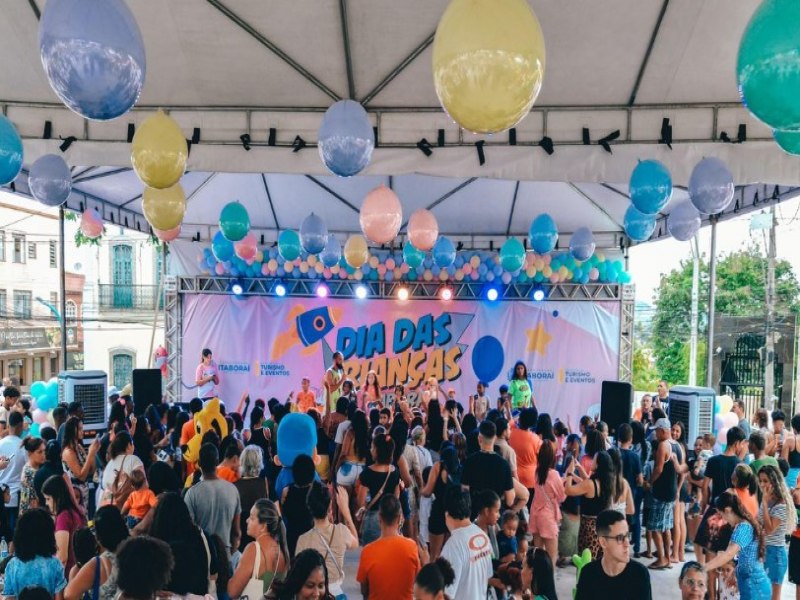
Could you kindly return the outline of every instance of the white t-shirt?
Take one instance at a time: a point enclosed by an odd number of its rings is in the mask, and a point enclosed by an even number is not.
[[[489,538],[476,524],[472,523],[468,526],[451,531],[451,536],[444,545],[441,556],[449,561],[455,573],[454,582],[444,590],[450,598],[485,598],[487,593],[488,581],[492,574],[492,550]]]
[[[22,440],[18,437],[10,434],[0,441],[0,456],[11,458],[9,464],[4,470],[0,471],[0,485],[8,485],[10,492],[10,502],[5,506],[13,508],[18,506],[22,471],[27,461],[27,454],[21,446]]]
[[[334,440],[336,444],[342,444],[346,432],[350,429],[351,425],[351,420],[346,420],[338,425]]]
[[[121,455],[116,457],[106,465],[102,475],[101,485],[103,490],[110,489],[114,482],[118,471],[122,468],[125,475],[129,476],[135,470],[144,468],[143,462],[135,455]]]

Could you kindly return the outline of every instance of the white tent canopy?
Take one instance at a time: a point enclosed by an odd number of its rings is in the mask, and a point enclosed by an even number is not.
[[[255,230],[271,241],[279,229],[295,227],[312,211],[324,216],[330,230],[345,233],[359,230],[357,210],[366,192],[379,183],[391,184],[401,199],[406,217],[417,207],[432,207],[443,232],[474,246],[526,233],[532,216],[548,210],[566,235],[583,225],[597,232],[601,246],[618,247],[622,237],[622,219],[628,203],[626,183],[637,159],[657,158],[669,166],[676,184],[684,187],[693,167],[703,156],[718,156],[730,166],[739,187],[735,212],[747,211],[767,199],[783,200],[799,193],[800,161],[783,153],[771,140],[771,132],[740,106],[734,72],[739,38],[758,0],[679,0],[531,1],[545,35],[547,59],[543,90],[531,114],[516,127],[516,145],[511,145],[508,133],[481,137],[462,131],[440,110],[431,75],[431,41],[446,0],[297,0],[266,3],[260,0],[139,0],[128,2],[141,28],[147,51],[147,79],[138,107],[127,115],[109,123],[87,122],[59,104],[44,75],[37,49],[37,17],[45,0],[5,5],[0,30],[0,104],[25,139],[26,166],[46,152],[58,152],[62,138],[75,137],[64,156],[74,168],[75,190],[67,204],[72,210],[96,205],[106,220],[144,230],[140,198],[143,187],[130,168],[129,124],[137,124],[160,106],[170,111],[189,139],[196,135],[183,185],[190,200],[182,236],[209,239],[223,204],[237,198],[248,207]],[[346,180],[328,176],[313,146],[324,110],[337,99],[351,97],[364,103],[377,129],[379,145],[364,175]],[[659,142],[665,118],[672,127],[672,148]],[[549,156],[537,144],[546,135],[554,141],[555,153]],[[618,130],[609,154],[596,141]],[[415,147],[423,137],[435,147],[429,158]],[[486,163],[480,166],[474,143],[485,140]],[[253,141],[251,151],[244,150],[239,137],[247,132]],[[298,135],[309,145],[296,153],[290,148]],[[15,186],[19,194],[28,192],[24,173]],[[668,211],[687,193],[678,187]],[[42,139],[46,120],[52,125],[52,139]],[[589,129],[591,145],[583,144],[583,127]],[[745,133],[745,143],[724,143],[722,136],[735,141]],[[668,235],[662,220],[655,237]],[[267,143],[274,128],[274,147]]]

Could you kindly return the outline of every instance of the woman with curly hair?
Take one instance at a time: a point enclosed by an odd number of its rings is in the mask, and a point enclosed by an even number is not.
[[[15,556],[8,562],[5,571],[5,586],[3,592],[4,597],[18,596],[23,588],[31,586],[42,586],[57,600],[63,599],[63,591],[67,584],[62,563],[56,556],[56,540],[53,520],[44,508],[34,508],[21,515],[18,521],[14,535]]]

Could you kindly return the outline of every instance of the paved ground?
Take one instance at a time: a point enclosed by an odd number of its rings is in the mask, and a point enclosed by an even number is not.
[[[650,571],[653,594],[653,598],[659,600],[680,600],[680,593],[677,582],[680,569],[680,565],[676,565],[673,569],[662,571]],[[356,573],[361,549],[348,553],[345,563],[346,579],[344,588],[349,600],[357,600],[361,598],[360,587],[356,580]],[[572,590],[575,585],[575,569],[571,567],[556,570],[556,587],[560,600],[572,600]],[[782,588],[782,600],[795,600],[795,586],[787,581]],[[694,560],[694,554],[690,552],[686,555],[687,560]],[[641,559],[646,564],[652,561],[647,559]],[[598,598],[603,596],[598,594]]]

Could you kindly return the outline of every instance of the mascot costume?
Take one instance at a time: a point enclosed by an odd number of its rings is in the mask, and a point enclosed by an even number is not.
[[[196,466],[198,459],[203,437],[205,433],[214,430],[222,441],[228,434],[228,426],[226,421],[220,410],[220,401],[217,397],[206,403],[203,409],[194,415],[194,419],[195,435],[190,439],[186,445],[181,448],[184,460],[188,465]],[[188,479],[187,486],[191,484],[191,473]]]
[[[317,434],[315,422],[310,416],[304,413],[289,413],[281,419],[277,432],[277,455],[274,460],[277,466],[281,468],[275,483],[275,493],[280,499],[283,489],[294,483],[291,467],[298,455],[307,455],[312,457],[316,465],[320,461],[316,451],[317,441]],[[319,476],[315,473],[315,479],[319,482]]]

